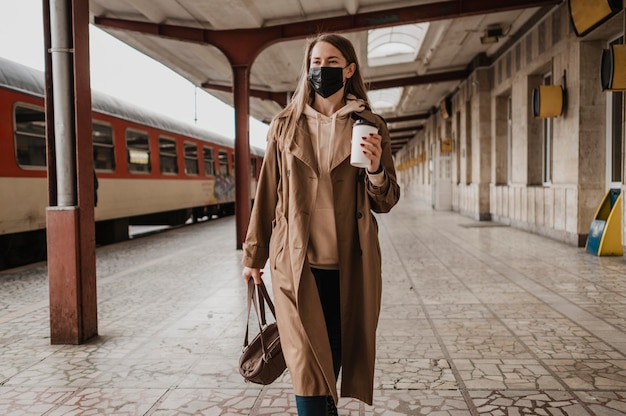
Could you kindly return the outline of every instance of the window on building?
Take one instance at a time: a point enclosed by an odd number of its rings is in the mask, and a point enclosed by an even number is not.
[[[160,169],[162,174],[176,175],[178,172],[177,153],[176,142],[174,139],[162,137],[159,137],[159,153]]]
[[[624,124],[624,93],[620,91],[616,91],[607,93],[608,118],[607,123],[607,147],[608,155],[607,160],[608,186],[611,188],[620,187],[624,180],[624,175],[623,166],[624,168],[623,153],[624,133],[622,129]],[[623,37],[611,42],[611,44],[621,44],[623,41]]]
[[[203,157],[204,171],[206,176],[215,176],[215,167],[214,152],[213,148],[203,146]]]
[[[129,173],[151,173],[151,158],[149,144],[149,137],[146,132],[129,129],[125,131],[126,133],[127,160]]]
[[[461,122],[462,118],[461,115],[461,111],[456,111],[456,130],[457,134],[456,135],[457,139],[455,141],[455,146],[456,168],[456,180],[455,182],[458,186],[461,182],[461,153],[460,149],[461,129]]]
[[[624,124],[623,118],[624,110],[624,92],[611,92],[611,101],[612,101],[610,109],[611,113],[611,134],[610,138],[611,150],[611,175],[610,179],[613,184],[622,183],[624,179],[623,166],[623,144],[624,140],[622,127]]]
[[[184,145],[185,174],[189,175],[199,175],[198,152],[198,147],[196,143],[185,142]]]
[[[221,150],[218,152],[219,170],[219,175],[229,175],[228,159],[228,155],[226,151]]]
[[[511,114],[509,106],[510,104],[510,93],[498,95],[495,99],[495,135],[494,150],[495,174],[495,184],[501,186],[510,182],[510,178],[509,174],[511,161],[510,158],[510,122]]]
[[[116,166],[115,161],[113,131],[112,127],[108,124],[94,121],[92,124],[93,156],[94,160],[94,169],[98,171],[115,171]]]
[[[465,126],[465,146],[462,150],[462,155],[465,159],[466,170],[465,173],[465,184],[470,185],[472,182],[472,111],[471,100],[466,101]]]
[[[544,186],[549,186],[552,181],[553,141],[553,137],[552,118],[545,118],[543,121],[542,137],[543,141],[542,146],[542,179]],[[543,79],[543,85],[552,85],[552,78],[551,74],[546,74]]]
[[[15,123],[15,138],[17,163],[23,167],[46,167],[45,116],[44,110],[23,106],[16,106],[14,111]]]
[[[512,117],[513,113],[512,97],[510,94],[507,98],[507,138],[506,153],[507,151],[506,169],[506,173],[507,183],[511,185],[513,178],[512,179],[513,152],[513,121]]]

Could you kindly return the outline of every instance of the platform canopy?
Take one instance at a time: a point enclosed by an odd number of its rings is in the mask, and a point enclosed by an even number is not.
[[[252,59],[250,69],[250,114],[266,123],[277,113],[295,87],[301,66],[306,40],[321,31],[342,32],[353,41],[359,55],[363,73],[371,89],[370,99],[375,109],[390,121],[394,151],[399,149],[416,134],[423,124],[477,67],[490,66],[492,62],[517,41],[552,8],[562,1],[558,0],[514,0],[504,1],[482,0],[431,1],[345,0],[90,0],[90,14],[93,23],[110,34],[164,64],[232,106],[233,66]]]

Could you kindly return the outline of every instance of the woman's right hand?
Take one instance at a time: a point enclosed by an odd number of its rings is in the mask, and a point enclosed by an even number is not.
[[[262,277],[263,273],[261,269],[255,268],[244,267],[242,274],[243,278],[247,284],[251,277],[256,285],[260,284],[262,281]]]

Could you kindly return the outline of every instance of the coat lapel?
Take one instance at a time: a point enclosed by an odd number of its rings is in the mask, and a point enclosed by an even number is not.
[[[319,176],[319,169],[316,157],[315,155],[309,130],[304,119],[301,119],[298,124],[293,140],[290,141],[288,149],[291,154],[307,165]]]

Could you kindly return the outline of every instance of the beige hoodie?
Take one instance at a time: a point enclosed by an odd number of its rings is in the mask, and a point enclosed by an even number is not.
[[[312,267],[323,269],[339,269],[339,263],[335,222],[333,196],[333,191],[330,172],[350,155],[352,125],[351,112],[361,112],[365,107],[363,100],[348,100],[346,105],[330,116],[323,115],[308,105],[304,111],[308,125],[312,142],[317,158],[320,174],[318,182],[318,190],[315,207],[311,218],[310,239],[307,253],[309,262]]]

